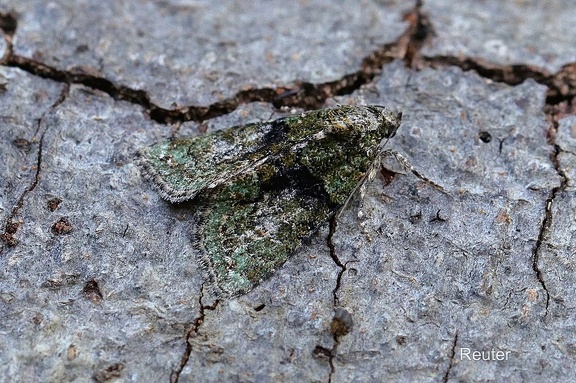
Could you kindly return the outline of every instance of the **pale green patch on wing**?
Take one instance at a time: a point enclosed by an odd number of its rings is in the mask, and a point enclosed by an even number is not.
[[[311,236],[335,211],[329,208],[325,201],[315,198],[295,195],[288,190],[263,193],[257,202],[241,203],[231,200],[222,200],[208,205],[202,210],[201,229],[198,233],[199,244],[202,251],[201,259],[214,283],[219,295],[225,297],[237,296],[246,293],[277,270],[301,244],[303,240]]]
[[[151,179],[163,197],[171,202],[180,202],[192,199],[201,191],[213,188],[225,182],[229,179],[257,165],[268,154],[263,146],[263,138],[271,128],[271,125],[261,124],[251,124],[232,129],[223,130],[200,136],[176,139],[149,147],[140,151],[140,164],[146,177]]]

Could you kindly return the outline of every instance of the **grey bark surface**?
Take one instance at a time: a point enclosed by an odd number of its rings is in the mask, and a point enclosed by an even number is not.
[[[0,382],[375,382],[576,381],[576,323],[574,314],[576,238],[576,50],[576,5],[570,1],[428,1],[421,7],[404,1],[211,2],[207,1],[0,1],[0,52],[0,224]],[[402,126],[387,146],[405,156],[418,172],[444,187],[444,194],[390,160],[362,197],[356,194],[335,221],[327,222],[280,270],[245,296],[224,300],[212,296],[194,244],[195,222],[188,206],[166,203],[143,178],[135,162],[137,150],[159,141],[217,130],[335,104],[380,104],[403,114]],[[467,360],[463,351],[507,351],[507,360]]]

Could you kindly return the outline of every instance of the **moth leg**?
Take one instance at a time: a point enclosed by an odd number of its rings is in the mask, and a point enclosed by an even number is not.
[[[422,181],[426,183],[445,194],[449,195],[449,193],[441,186],[430,179],[426,177],[417,171],[403,155],[395,151],[391,150],[385,150],[380,153],[380,166],[383,166],[385,159],[389,157],[393,157],[397,162],[404,170],[409,171]]]
[[[344,206],[346,206],[352,197],[358,193],[359,195],[359,208],[357,214],[358,218],[363,218],[364,214],[363,209],[364,203],[364,198],[366,193],[367,185],[369,182],[373,181],[381,166],[381,162],[379,157],[369,168],[366,174],[360,181],[354,190],[345,202]],[[337,219],[343,209],[343,207],[338,214]]]
[[[348,197],[335,216],[336,219],[338,219],[343,211],[345,210],[349,203],[351,199],[355,196],[358,191],[360,195],[360,209],[358,214],[359,218],[363,213],[361,212],[361,208],[363,205],[363,200],[365,193],[367,180],[368,181],[374,178],[370,176],[371,170],[366,177],[365,175],[359,182],[353,191]]]
[[[361,179],[358,183],[355,188],[352,192],[348,197],[338,212],[335,217],[338,219],[343,210],[344,211],[347,206],[352,198],[358,193],[359,195],[359,200],[360,204],[358,213],[358,217],[361,218],[363,215],[362,209],[363,207],[363,202],[368,182],[373,181],[380,167],[381,167],[381,163],[380,159],[378,159],[372,163],[367,172]]]

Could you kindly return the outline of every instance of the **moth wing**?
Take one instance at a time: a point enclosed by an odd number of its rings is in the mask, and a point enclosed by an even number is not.
[[[237,175],[247,171],[265,162],[270,154],[266,139],[271,133],[274,128],[272,123],[260,123],[241,126],[211,133],[196,137],[175,139],[149,147],[140,151],[139,156],[139,164],[143,171],[145,177],[151,180],[163,198],[171,202],[181,202],[195,198],[201,192],[215,188]]]
[[[295,188],[262,192],[255,201],[247,201],[213,197],[201,213],[197,242],[201,255],[201,261],[214,285],[217,294],[224,297],[238,296],[247,292],[267,278],[286,261],[291,254],[301,245],[302,241],[308,238],[317,231],[318,227],[336,212],[336,207],[331,207],[321,198],[300,194]]]

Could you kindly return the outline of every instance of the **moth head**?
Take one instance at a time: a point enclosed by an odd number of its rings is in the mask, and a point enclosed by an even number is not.
[[[383,136],[388,139],[394,137],[400,125],[402,117],[402,112],[395,114],[383,106],[377,105],[371,105],[366,107],[370,111],[375,114],[379,122],[379,129],[382,130]]]

